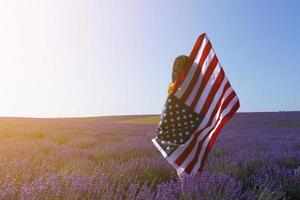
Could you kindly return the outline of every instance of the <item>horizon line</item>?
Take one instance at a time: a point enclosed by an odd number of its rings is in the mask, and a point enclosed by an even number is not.
[[[158,116],[162,114],[156,114],[150,113],[148,114],[120,114],[104,115],[100,115],[82,116],[51,116],[47,117],[37,116],[0,116],[0,119],[6,118],[10,118],[29,119],[70,119],[89,118],[95,118],[110,117],[137,116]],[[257,113],[274,113],[293,112],[300,112],[300,110],[280,110],[278,111],[260,111],[236,112],[238,114]]]

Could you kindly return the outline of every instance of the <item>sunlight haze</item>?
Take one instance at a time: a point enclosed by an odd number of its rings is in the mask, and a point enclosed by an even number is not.
[[[33,0],[23,1],[11,0],[0,2],[0,102],[0,116],[41,117],[65,117],[128,114],[157,114],[161,112],[166,96],[167,87],[170,81],[173,61],[178,55],[184,54],[189,55],[196,39],[201,33],[206,32],[229,79],[241,102],[240,112],[292,110],[300,110],[299,78],[300,70],[300,5],[299,1],[243,1],[243,6],[237,1],[177,1],[144,1],[132,0],[128,1],[58,0]]]

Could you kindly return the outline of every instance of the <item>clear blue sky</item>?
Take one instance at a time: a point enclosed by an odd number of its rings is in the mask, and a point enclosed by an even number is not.
[[[0,23],[1,27],[0,44],[0,116],[11,116],[52,117],[160,113],[166,97],[166,90],[171,78],[173,60],[180,54],[189,54],[197,37],[205,31],[211,40],[218,57],[241,102],[240,112],[291,110],[300,110],[300,1],[259,0],[235,1],[199,0],[195,1],[155,0],[148,1],[132,0],[109,0],[105,1],[81,0],[34,0],[22,1],[13,0],[0,2]]]

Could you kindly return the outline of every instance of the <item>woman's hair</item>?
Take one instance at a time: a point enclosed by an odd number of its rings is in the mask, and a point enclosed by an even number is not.
[[[178,76],[180,73],[184,68],[188,59],[188,56],[184,55],[182,55],[178,56],[175,60],[173,65],[172,78],[172,82],[175,82],[178,77]]]

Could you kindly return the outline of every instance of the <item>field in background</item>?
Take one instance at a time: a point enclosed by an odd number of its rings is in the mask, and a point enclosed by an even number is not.
[[[138,124],[158,124],[160,119],[160,116],[145,116],[141,117],[141,116],[139,117],[130,119],[126,119],[119,122],[123,123]]]
[[[300,199],[300,112],[279,112],[277,113],[238,113],[222,130],[208,159],[201,177],[186,179],[182,187],[177,179],[175,171],[164,159],[150,141],[155,135],[156,124],[159,116],[126,116],[56,119],[4,118],[0,118],[0,199],[158,199],[264,199]]]

